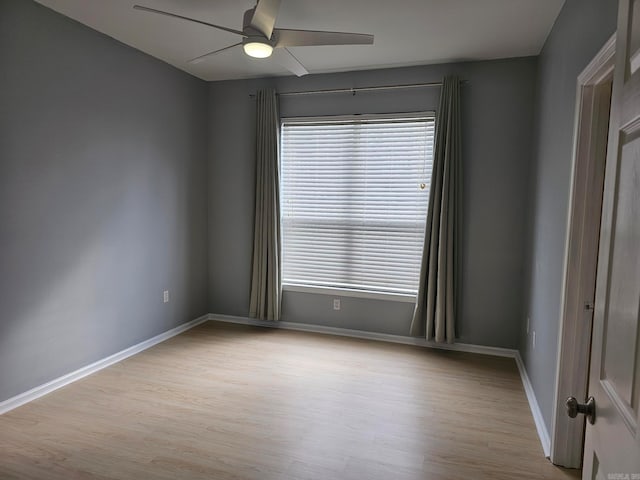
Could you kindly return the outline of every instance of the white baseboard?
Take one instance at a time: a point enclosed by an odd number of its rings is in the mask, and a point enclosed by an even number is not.
[[[551,444],[549,433],[536,398],[534,390],[529,378],[521,356],[519,352],[516,352],[515,360],[520,373],[523,385],[534,420],[535,424],[543,449],[544,453],[547,458],[550,456]]]
[[[505,357],[513,358],[517,365],[536,427],[543,449],[545,456],[549,457],[550,449],[550,438],[531,383],[518,350],[469,344],[445,344],[425,341],[427,339],[420,338],[348,329],[291,322],[283,322],[265,321],[244,317],[216,314],[209,314],[209,320],[272,328],[276,328],[351,337],[441,349]]]
[[[81,379],[164,341],[209,320],[209,315],[205,315],[185,323],[151,338],[77,370],[57,378],[44,384],[0,402],[0,415],[45,395],[71,383]]]
[[[439,349],[474,353],[504,357],[514,358],[517,352],[516,350],[494,347],[458,343],[452,344],[429,342],[422,338],[349,329],[293,322],[275,321],[266,321],[245,317],[215,314],[210,314],[209,319],[215,321],[272,328],[276,328],[358,338],[379,341],[427,347]]]

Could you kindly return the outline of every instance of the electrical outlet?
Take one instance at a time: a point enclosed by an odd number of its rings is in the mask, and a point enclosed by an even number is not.
[[[340,310],[341,306],[341,303],[339,298],[333,300],[333,309],[336,310]]]
[[[526,331],[528,335],[530,331],[530,318],[531,317],[527,316],[526,321]]]
[[[169,291],[167,290],[166,289],[163,293],[163,303],[168,303],[169,301]]]
[[[532,333],[532,346],[535,351],[536,343],[536,333],[534,330]]]

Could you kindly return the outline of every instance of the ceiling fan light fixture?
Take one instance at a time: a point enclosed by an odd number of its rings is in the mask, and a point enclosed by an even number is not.
[[[272,55],[273,50],[273,46],[265,42],[253,40],[243,43],[243,48],[245,53],[249,56],[256,58],[266,58]]]

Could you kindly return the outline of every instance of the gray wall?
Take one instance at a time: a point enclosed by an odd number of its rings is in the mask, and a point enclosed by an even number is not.
[[[0,0],[0,290],[0,401],[27,390],[202,315],[207,312],[207,249],[206,156],[207,88],[206,84],[28,0]],[[163,305],[162,290],[170,289],[172,301]]]
[[[531,196],[528,252],[526,265],[524,313],[519,347],[549,431],[551,431],[556,370],[562,280],[569,194],[577,77],[616,29],[617,0],[567,0],[540,55],[537,86],[536,118],[534,128],[534,157],[531,174]],[[536,331],[536,349],[532,349],[532,331]],[[526,332],[526,316],[530,317],[530,334]]]
[[[458,332],[460,342],[513,348],[517,345],[522,315],[524,241],[535,83],[536,58],[516,59],[310,76],[301,78],[289,77],[211,83],[210,88],[210,171],[209,222],[211,245],[209,261],[209,306],[212,313],[247,316],[249,304],[254,197],[254,101],[248,96],[258,88],[270,85],[282,91],[438,81],[447,73],[456,73],[470,82],[463,87],[464,169],[463,291]],[[413,304],[343,297],[341,311],[332,311],[332,296],[303,293],[285,292],[283,299],[283,320],[403,335],[408,335]],[[326,96],[282,97],[281,116],[303,116],[436,110],[439,88]]]

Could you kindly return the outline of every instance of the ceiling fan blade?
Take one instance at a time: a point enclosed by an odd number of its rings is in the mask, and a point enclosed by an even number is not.
[[[278,13],[280,5],[280,0],[258,0],[257,4],[250,22],[251,27],[263,33],[267,38],[271,38]]]
[[[343,45],[354,45],[359,44],[366,45],[370,45],[374,43],[374,36],[367,34],[336,32],[302,30],[280,29],[274,29],[274,36],[276,36],[276,46],[280,47],[303,46]]]
[[[298,77],[306,75],[309,73],[307,70],[291,52],[286,48],[277,48],[273,50],[272,56],[273,60],[278,64],[298,76]]]
[[[188,63],[190,63],[195,64],[200,63],[210,57],[215,55],[219,53],[240,45],[242,45],[242,42],[240,42],[235,44],[213,51],[205,54],[194,58],[188,61]]]
[[[159,14],[192,22],[204,25],[228,32],[240,35],[245,36],[243,32],[238,30],[233,29],[199,20],[172,13],[151,8],[140,5],[134,5],[133,8],[137,10]]]

